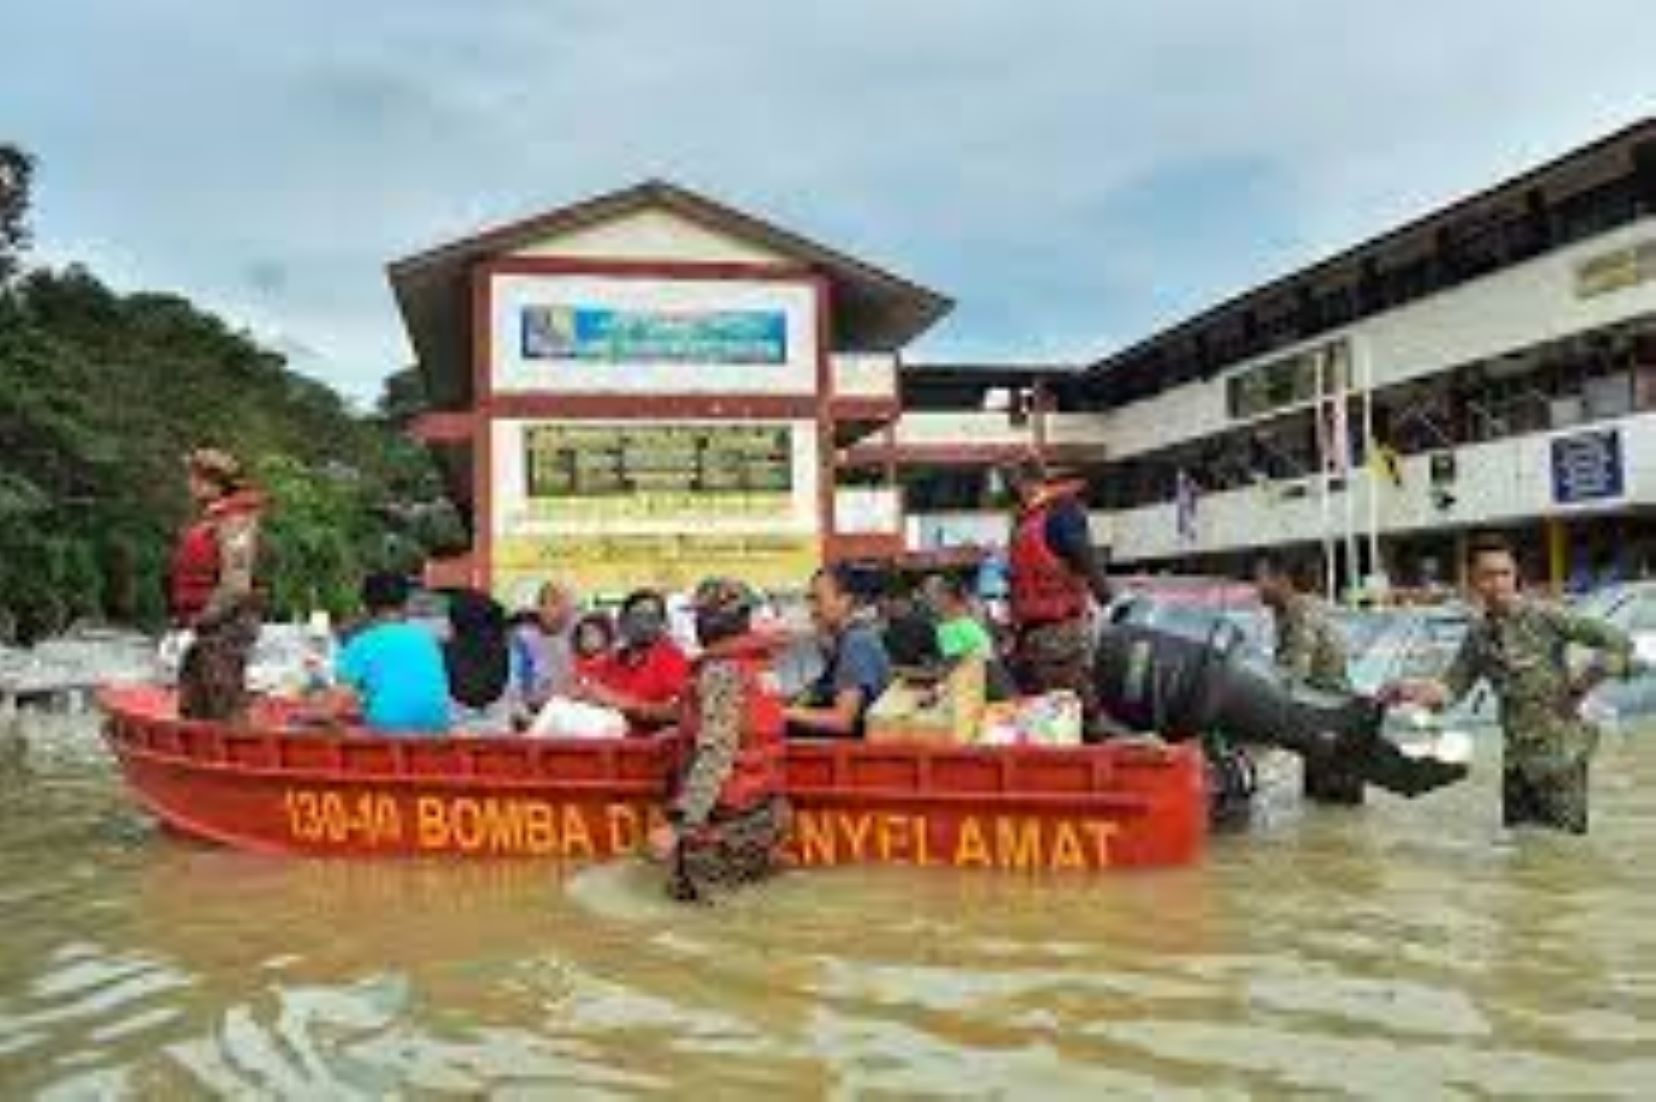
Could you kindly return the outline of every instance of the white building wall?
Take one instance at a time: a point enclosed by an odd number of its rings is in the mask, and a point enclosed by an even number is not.
[[[902,505],[900,492],[894,487],[852,487],[837,487],[834,496],[834,510],[835,532],[840,535],[891,535],[901,532]]]
[[[1287,346],[1229,368],[1213,380],[1183,386],[1103,414],[1101,429],[1113,459],[1158,450],[1181,441],[1212,435],[1234,427],[1226,405],[1227,379],[1252,367],[1347,336],[1370,361],[1375,387],[1385,387],[1577,333],[1656,313],[1656,280],[1583,299],[1577,292],[1577,271],[1582,262],[1656,238],[1656,218],[1646,218],[1611,232],[1494,273],[1293,346]]]
[[[996,446],[1029,447],[1036,441],[1035,415],[1015,424],[1006,411],[906,411],[894,425],[895,443],[899,446],[939,447],[948,446]],[[1046,413],[1044,422],[1045,442],[1049,445],[1098,447],[1102,456],[1106,447],[1114,455],[1107,432],[1107,416],[1101,413]]]
[[[664,209],[644,209],[626,216],[548,238],[516,251],[515,255],[529,257],[557,257],[578,259],[763,264],[783,264],[787,258],[757,243],[726,234]]]
[[[898,396],[898,367],[896,355],[891,353],[836,353],[831,356],[832,391],[835,396],[853,398],[894,399]]]

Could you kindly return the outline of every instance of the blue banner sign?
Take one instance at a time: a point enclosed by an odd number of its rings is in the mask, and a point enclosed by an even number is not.
[[[782,364],[787,360],[787,319],[783,311],[757,310],[665,311],[562,305],[524,306],[521,317],[522,357],[527,360],[554,360],[597,363]]]
[[[1620,499],[1626,491],[1622,449],[1619,430],[1611,429],[1554,438],[1551,443],[1551,465],[1554,502],[1561,505],[1584,504]]]

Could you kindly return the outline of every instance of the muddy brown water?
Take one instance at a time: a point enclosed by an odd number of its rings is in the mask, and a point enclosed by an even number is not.
[[[1501,832],[1487,739],[1474,783],[1412,804],[1381,797],[1359,812],[1300,808],[1289,765],[1271,763],[1269,796],[1252,831],[1218,838],[1203,865],[1180,871],[1095,877],[870,870],[795,873],[711,910],[666,903],[654,871],[626,864],[561,871],[541,864],[279,861],[200,847],[159,834],[127,800],[87,721],[33,720],[0,758],[0,1097],[622,1097],[703,1091],[706,1097],[1466,1097],[1535,1095],[1656,1096],[1656,730],[1611,735],[1596,773],[1594,834],[1581,840]]]

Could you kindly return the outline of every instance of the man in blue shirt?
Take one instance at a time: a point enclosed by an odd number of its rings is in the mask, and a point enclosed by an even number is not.
[[[450,713],[449,690],[441,650],[432,633],[405,620],[409,589],[407,579],[395,574],[371,574],[362,585],[362,600],[372,620],[345,645],[336,662],[337,679],[359,698],[365,725],[372,730],[402,733],[443,733],[448,727]]]
[[[866,714],[891,682],[891,662],[866,600],[859,596],[850,570],[844,566],[821,569],[813,580],[809,597],[813,619],[829,646],[825,672],[807,690],[802,701],[786,710],[788,736],[860,738],[864,735]]]

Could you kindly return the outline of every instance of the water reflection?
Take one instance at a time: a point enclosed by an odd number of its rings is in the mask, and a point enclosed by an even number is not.
[[[1413,805],[1379,796],[1364,811],[1300,809],[1291,774],[1268,762],[1270,799],[1251,832],[1220,838],[1200,869],[1094,879],[850,870],[794,875],[714,910],[668,905],[652,871],[625,864],[566,871],[534,863],[276,861],[197,847],[158,835],[128,806],[87,731],[62,730],[31,740],[23,774],[0,773],[0,902],[9,930],[0,952],[0,1083],[9,1095],[150,1097],[205,1093],[314,1097],[550,1092],[618,1097],[702,1088],[727,1096],[1010,1092],[1122,1097],[1345,1095],[1380,1097],[1556,1092],[1640,1096],[1656,1078],[1656,884],[1645,857],[1656,834],[1649,798],[1656,753],[1644,738],[1612,738],[1599,770],[1590,838],[1508,837],[1498,828],[1494,770],[1480,767],[1475,782]]]

